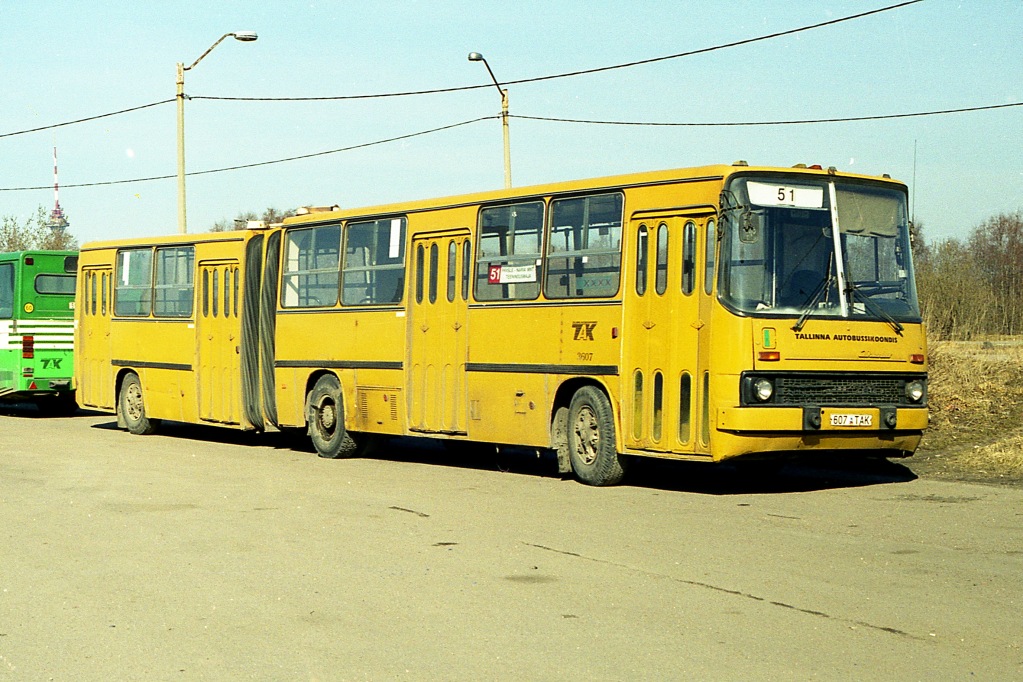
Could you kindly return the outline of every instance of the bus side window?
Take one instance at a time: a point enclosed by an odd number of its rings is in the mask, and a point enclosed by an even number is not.
[[[544,293],[548,298],[584,298],[613,296],[618,292],[621,274],[621,258],[624,199],[622,194],[617,192],[575,198],[557,199],[551,202],[550,232]],[[644,269],[644,291],[646,274]]]
[[[210,274],[208,268],[202,268],[202,288],[201,292],[202,296],[202,315],[204,318],[209,316],[210,300],[210,291],[209,282]]]
[[[12,318],[14,307],[14,267],[13,263],[2,263],[0,266],[0,318]]]
[[[282,281],[282,303],[284,307],[319,307],[334,306],[338,301],[340,270],[341,226],[337,224],[311,228],[291,229],[284,235],[284,257]]]
[[[417,305],[423,302],[424,287],[425,250],[423,244],[418,244],[416,254],[416,262],[415,297]]]
[[[116,316],[148,317],[152,309],[153,251],[149,248],[120,250],[117,254],[114,307]]]
[[[689,296],[693,291],[695,286],[696,262],[696,225],[693,221],[689,221],[684,225],[683,243],[682,293]]]
[[[649,239],[647,225],[640,225],[637,235],[636,258],[636,279],[635,286],[637,296],[644,296],[647,288],[647,277],[649,246]]]
[[[539,296],[539,268],[543,227],[544,204],[541,200],[522,203],[484,208],[480,211],[479,224],[479,240],[477,248],[475,296],[478,301],[512,300],[533,300]]]
[[[463,243],[461,290],[461,299],[467,302],[469,295],[469,290],[471,274],[471,242],[467,238]]]
[[[685,444],[689,442],[690,438],[690,432],[692,401],[692,377],[688,372],[684,372],[680,380],[678,438],[679,442]]]
[[[215,268],[212,271],[211,298],[212,317],[218,317],[219,305],[218,306],[220,292],[219,281],[219,270]]]
[[[714,219],[707,220],[706,231],[706,252],[705,269],[704,290],[706,294],[711,294],[713,289],[715,250],[716,252],[716,227]]]
[[[667,290],[668,272],[669,232],[668,225],[662,222],[658,227],[657,236],[656,268],[655,283],[655,290],[658,295],[663,295]]]
[[[405,248],[407,219],[402,217],[347,224],[345,231],[345,250],[342,283],[342,305],[367,305],[396,304],[402,302],[405,283]]]
[[[457,272],[457,245],[454,239],[449,242],[448,254],[447,273],[447,289],[446,293],[448,302],[453,302],[455,299],[455,295]]]
[[[154,315],[164,317],[190,317],[192,312],[194,293],[194,246],[189,246],[156,248],[156,254]]]
[[[232,269],[234,274],[233,281],[233,314],[235,318],[239,318],[239,298],[240,284],[239,280],[240,274],[240,269],[236,267]]]
[[[100,295],[101,303],[100,313],[103,317],[107,315],[108,289],[108,274],[104,271],[101,275]],[[94,287],[95,285],[96,275],[92,274]]]
[[[84,304],[83,311],[83,315],[95,315],[95,311],[93,308],[93,302],[95,299],[96,274],[88,271],[85,276],[83,291],[83,300]]]

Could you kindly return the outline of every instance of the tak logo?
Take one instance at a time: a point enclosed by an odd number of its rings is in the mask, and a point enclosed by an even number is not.
[[[43,359],[42,364],[44,369],[60,369],[61,365],[62,359]]]
[[[573,322],[572,326],[574,330],[574,340],[580,340],[593,341],[594,339],[593,331],[597,325],[597,322],[590,322]]]

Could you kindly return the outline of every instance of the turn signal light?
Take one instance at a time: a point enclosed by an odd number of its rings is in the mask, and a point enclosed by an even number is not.
[[[776,351],[760,351],[758,354],[758,360],[763,361],[780,361],[780,352]]]
[[[22,359],[34,359],[34,336],[24,336],[22,340]]]
[[[923,354],[912,354],[910,357],[910,362],[913,364],[923,364],[925,357]]]

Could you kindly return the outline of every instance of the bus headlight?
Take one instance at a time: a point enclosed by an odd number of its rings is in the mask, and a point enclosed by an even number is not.
[[[766,402],[773,396],[774,388],[773,384],[769,379],[763,378],[755,378],[752,383],[753,395],[759,402]]]
[[[914,380],[906,383],[905,388],[905,394],[908,400],[913,403],[918,403],[922,400],[925,391],[924,384],[921,380]]]

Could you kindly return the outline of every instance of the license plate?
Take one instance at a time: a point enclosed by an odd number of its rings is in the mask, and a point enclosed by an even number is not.
[[[868,427],[872,426],[872,414],[850,414],[834,413],[830,415],[830,425],[838,427]]]

